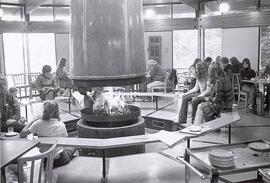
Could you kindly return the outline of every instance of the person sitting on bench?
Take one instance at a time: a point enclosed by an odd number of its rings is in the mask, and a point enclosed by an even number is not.
[[[206,122],[217,118],[220,117],[220,113],[223,111],[232,111],[232,107],[234,100],[233,95],[233,91],[232,87],[231,82],[222,69],[218,64],[214,63],[210,65],[209,72],[209,79],[210,83],[214,85],[214,89],[210,97],[205,99],[208,102],[204,102],[199,105],[197,110],[194,122],[194,124],[200,124],[205,120]]]
[[[42,69],[42,74],[39,75],[36,80],[36,85],[38,90],[40,94],[40,98],[43,100],[51,100],[55,98],[56,97],[59,90],[59,89],[56,78],[55,77],[53,74],[51,74],[52,69],[51,66],[47,65],[44,65]]]

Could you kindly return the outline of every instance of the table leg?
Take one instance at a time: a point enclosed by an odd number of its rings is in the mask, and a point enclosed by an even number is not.
[[[28,116],[27,105],[25,105],[25,110],[26,120],[28,120]]]
[[[231,125],[229,125],[228,128],[228,143],[231,144]]]
[[[189,183],[190,176],[190,172],[188,166],[185,165],[185,183]],[[190,158],[188,154],[187,155],[187,150],[185,150],[184,159],[185,161],[189,163],[190,162]]]
[[[101,183],[107,183],[108,182],[106,172],[106,153],[104,148],[102,151],[102,157],[103,165],[102,176]]]
[[[217,170],[213,170],[212,173],[210,183],[218,183],[219,175]]]
[[[6,181],[5,168],[3,168],[5,167],[1,168],[1,182],[5,183]]]
[[[158,96],[153,96],[155,97],[156,105],[156,111],[158,111]]]

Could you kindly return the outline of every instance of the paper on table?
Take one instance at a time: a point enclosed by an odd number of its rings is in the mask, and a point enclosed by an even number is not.
[[[155,138],[161,141],[170,146],[171,146],[180,141],[185,139],[186,135],[185,134],[181,134],[177,132],[170,132],[163,130],[160,131],[154,134],[149,134],[149,136],[153,137],[151,138]]]

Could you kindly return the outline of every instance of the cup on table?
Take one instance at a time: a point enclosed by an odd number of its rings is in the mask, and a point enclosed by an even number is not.
[[[14,132],[14,128],[12,127],[8,127],[8,133],[13,133]]]

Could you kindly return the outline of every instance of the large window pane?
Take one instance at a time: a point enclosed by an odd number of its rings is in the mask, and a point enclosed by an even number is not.
[[[41,72],[43,64],[44,65],[50,65],[53,69],[53,71],[55,71],[56,65],[55,46],[55,39],[54,34],[50,33],[42,34],[44,33],[33,33],[28,35],[29,37],[29,42],[30,64],[30,68],[31,72]]]
[[[215,60],[216,56],[221,55],[222,55],[222,29],[209,29],[205,30],[205,57],[207,57],[209,56]]]
[[[174,31],[173,34],[173,67],[177,69],[179,71],[177,72],[186,71],[188,68],[198,56],[198,31],[196,30],[180,30],[178,31]]]
[[[24,64],[23,47],[23,43],[22,34],[18,33],[5,33],[3,34],[4,46],[4,51],[5,61],[6,73],[9,74],[24,73]]]

